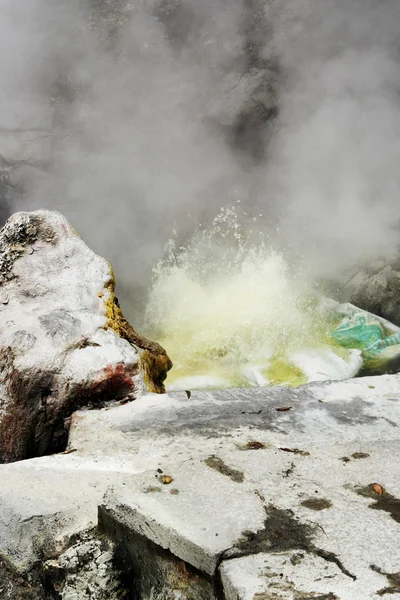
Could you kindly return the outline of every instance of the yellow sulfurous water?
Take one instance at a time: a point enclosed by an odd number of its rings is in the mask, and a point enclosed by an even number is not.
[[[299,385],[310,380],[291,356],[308,349],[334,348],[329,333],[335,325],[325,316],[318,316],[315,296],[300,283],[299,279],[289,274],[288,266],[282,256],[273,250],[261,235],[244,234],[240,227],[235,211],[224,209],[208,230],[199,229],[186,246],[179,246],[173,242],[169,244],[167,258],[156,267],[146,314],[146,328],[166,349],[174,364],[166,382],[169,389],[188,389],[278,384]]]

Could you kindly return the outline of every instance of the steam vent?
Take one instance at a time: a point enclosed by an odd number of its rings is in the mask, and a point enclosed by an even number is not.
[[[0,600],[369,600],[400,599],[400,108],[400,0],[0,0]]]

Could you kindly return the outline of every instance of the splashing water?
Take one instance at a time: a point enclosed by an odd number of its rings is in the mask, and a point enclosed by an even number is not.
[[[296,351],[332,345],[329,335],[333,323],[325,316],[316,317],[316,297],[291,273],[282,255],[273,250],[264,235],[243,232],[235,209],[223,209],[209,229],[199,228],[186,245],[179,246],[174,240],[169,243],[166,258],[156,266],[146,314],[146,327],[166,348],[174,364],[167,381],[168,389],[184,389],[200,387],[237,387],[275,383],[298,385],[307,381],[305,374],[290,358]]]

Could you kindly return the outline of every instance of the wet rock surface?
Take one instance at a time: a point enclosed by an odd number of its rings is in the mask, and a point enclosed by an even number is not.
[[[10,218],[0,234],[0,461],[5,462],[32,457],[64,449],[68,438],[69,416],[80,406],[140,395],[145,387],[157,391],[163,391],[162,381],[171,363],[161,347],[139,336],[124,318],[114,294],[115,281],[110,265],[87,247],[62,215],[47,210],[31,213],[17,213]],[[144,347],[144,357],[139,357],[139,344]]]

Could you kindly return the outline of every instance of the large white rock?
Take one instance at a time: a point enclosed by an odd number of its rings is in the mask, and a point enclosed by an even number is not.
[[[48,211],[38,211],[31,213],[17,213],[10,218],[0,234],[0,461],[9,461],[43,454],[52,449],[56,450],[65,444],[67,432],[63,421],[77,408],[89,402],[123,397],[131,393],[140,394],[142,386],[137,349],[113,330],[115,312],[113,272],[107,261],[93,253],[80,238],[61,214]]]

